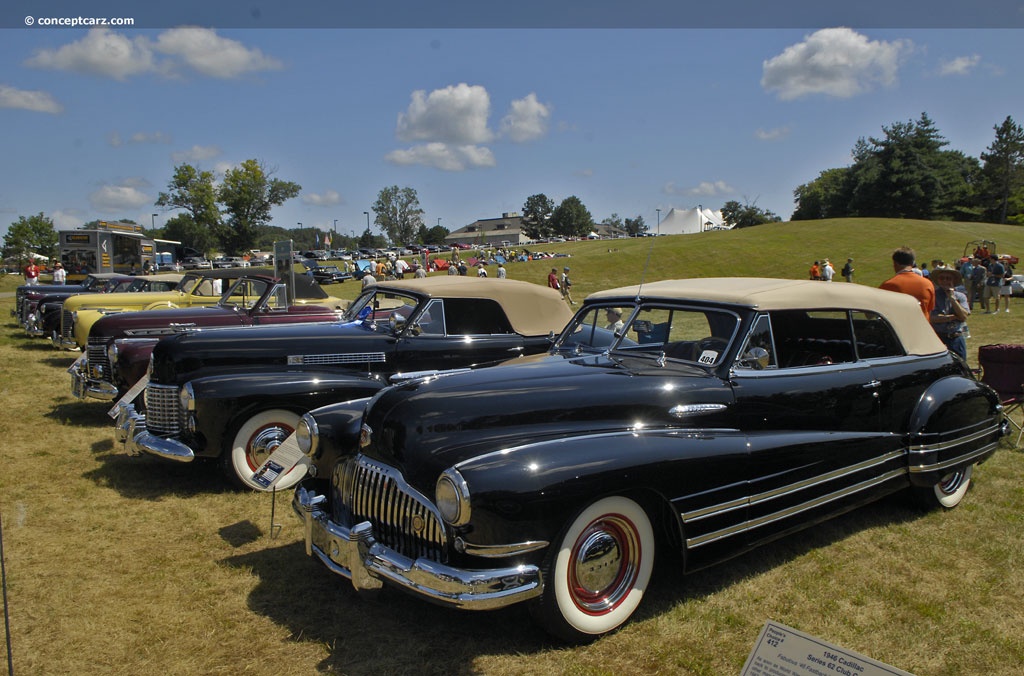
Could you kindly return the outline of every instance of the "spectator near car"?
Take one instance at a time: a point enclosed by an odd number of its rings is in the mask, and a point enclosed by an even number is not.
[[[243,485],[258,489],[250,474],[292,432],[300,415],[320,405],[371,395],[386,385],[388,378],[396,374],[456,367],[478,367],[548,350],[551,332],[559,332],[572,315],[556,293],[531,283],[470,278],[437,277],[378,283],[365,289],[352,304],[341,322],[208,331],[166,336],[153,348],[151,373],[144,394],[145,416],[129,403],[121,407],[117,426],[119,439],[129,454],[150,454],[172,460],[191,461],[195,458],[219,458],[227,475]]]

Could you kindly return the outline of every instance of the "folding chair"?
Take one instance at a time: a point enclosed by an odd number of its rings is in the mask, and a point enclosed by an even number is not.
[[[996,344],[978,347],[978,363],[982,370],[981,381],[992,387],[998,394],[1004,408],[1003,412],[1010,424],[1019,431],[1014,447],[1019,447],[1024,433],[1024,425],[1013,418],[1014,414],[1024,412],[1024,345],[1012,344]]]

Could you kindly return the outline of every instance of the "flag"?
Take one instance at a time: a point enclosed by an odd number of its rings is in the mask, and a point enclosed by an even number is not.
[[[324,244],[325,248],[330,248],[331,246],[331,237],[330,232],[326,232],[324,236]]]
[[[315,246],[319,248],[320,242],[320,236],[319,231],[316,231],[315,236]]]

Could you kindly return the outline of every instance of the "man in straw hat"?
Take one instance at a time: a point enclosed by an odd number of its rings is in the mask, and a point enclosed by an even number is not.
[[[967,327],[966,320],[970,313],[967,295],[956,287],[962,283],[962,278],[958,271],[943,265],[933,268],[930,274],[930,281],[935,285],[935,307],[929,317],[931,323],[938,336],[952,353],[957,354],[967,360],[966,341]]]

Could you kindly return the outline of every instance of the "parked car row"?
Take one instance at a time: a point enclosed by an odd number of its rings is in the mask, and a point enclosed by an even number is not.
[[[107,314],[92,320],[82,356],[71,369],[74,394],[112,400],[115,442],[130,456],[151,455],[174,462],[217,461],[231,481],[255,490],[292,489],[292,509],[303,525],[306,552],[363,592],[390,585],[439,604],[485,610],[525,602],[543,628],[567,641],[584,642],[617,629],[634,614],[647,590],[658,551],[676,551],[681,573],[700,569],[894,492],[907,492],[928,507],[951,509],[963,501],[977,466],[993,455],[1008,427],[997,395],[945,349],[910,296],[859,286],[770,279],[701,279],[657,282],[593,293],[574,315],[555,290],[521,281],[445,276],[385,282],[369,287],[335,317],[331,306],[296,308],[275,277],[241,274],[213,306]]]

